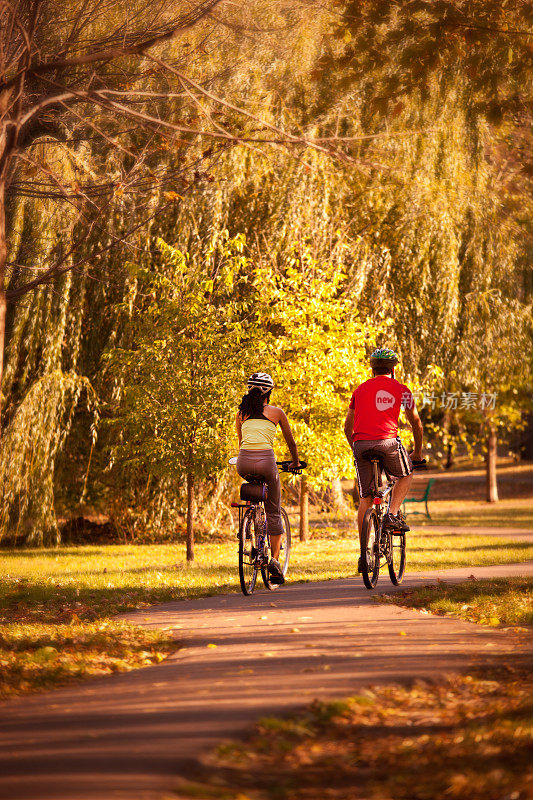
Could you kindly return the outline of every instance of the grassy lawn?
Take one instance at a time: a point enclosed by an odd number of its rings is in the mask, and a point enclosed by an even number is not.
[[[378,800],[432,800],[449,797],[464,800],[527,800],[533,789],[533,770],[530,755],[533,680],[530,671],[518,664],[503,665],[489,672],[475,673],[431,684],[419,681],[410,687],[395,685],[370,688],[344,702],[320,703],[316,701],[303,712],[286,719],[270,718],[262,720],[248,741],[222,747],[209,759],[209,770],[176,787],[174,797],[229,800],[344,800],[371,798]]]
[[[491,504],[478,500],[441,500],[429,502],[429,508],[432,519],[430,520],[419,514],[408,514],[409,525],[414,529],[434,525],[448,525],[470,527],[506,527],[523,528],[533,530],[533,501],[530,497],[525,499],[502,500],[495,504]],[[407,509],[422,511],[423,504],[409,505]]]
[[[517,498],[510,500],[502,500],[495,504],[491,504],[478,500],[430,500],[429,507],[431,519],[427,519],[424,513],[409,513],[409,510],[421,512],[424,508],[423,504],[408,506],[407,518],[412,531],[425,530],[434,526],[483,527],[494,528],[501,527],[522,528],[533,531],[533,498]],[[310,515],[310,530],[319,535],[324,529],[337,530],[340,535],[353,529],[352,517],[342,517],[329,512]],[[297,515],[291,517],[291,524],[297,525]]]
[[[53,549],[2,552],[3,572],[0,588],[0,692],[3,696],[59,684],[75,678],[126,670],[160,661],[178,645],[166,631],[151,632],[110,619],[117,613],[173,600],[198,597],[238,590],[236,537],[228,535],[227,540],[197,544],[197,561],[187,566],[183,544],[82,546]],[[514,542],[508,538],[477,536],[452,537],[423,534],[410,536],[408,547],[408,570],[415,571],[458,566],[504,563],[527,560],[532,557],[533,549],[527,542]],[[326,524],[308,543],[295,542],[291,558],[290,581],[310,581],[353,576],[357,553],[351,526],[339,529]]]
[[[375,598],[380,602],[388,602],[406,607],[419,609],[442,615],[452,615],[469,621],[492,626],[520,626],[533,624],[533,579],[518,578],[478,580],[459,584],[448,584],[443,582],[413,590],[407,590],[391,595],[380,595]]]

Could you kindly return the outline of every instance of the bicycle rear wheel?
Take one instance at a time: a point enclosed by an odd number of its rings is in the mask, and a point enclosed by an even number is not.
[[[388,566],[391,582],[395,585],[399,585],[402,581],[405,572],[406,556],[406,539],[405,534],[395,533],[389,533],[390,542]]]
[[[362,559],[361,568],[363,580],[367,589],[373,589],[377,583],[379,575],[380,564],[379,543],[379,521],[374,508],[370,508],[366,511],[363,523],[361,541],[361,555]]]
[[[291,535],[289,519],[285,509],[281,508],[281,515],[283,530],[281,541],[281,546],[280,551],[279,562],[284,576],[286,576],[288,569],[291,545]],[[276,590],[281,584],[271,583],[267,565],[263,565],[261,569],[262,576],[265,587],[272,591]]]
[[[255,544],[255,535],[253,521],[253,511],[250,509],[244,514],[239,532],[239,574],[241,589],[244,595],[252,595],[256,584],[258,570],[257,561],[257,552]]]

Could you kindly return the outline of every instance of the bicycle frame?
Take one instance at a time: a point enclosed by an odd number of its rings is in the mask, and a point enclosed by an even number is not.
[[[390,508],[392,493],[394,486],[394,481],[389,480],[384,490],[383,488],[382,473],[378,459],[373,459],[371,462],[373,466],[374,490],[373,504],[377,513],[380,524],[384,515],[383,510],[385,505],[385,513],[388,513]]]
[[[376,543],[376,557],[381,560],[383,558],[389,561],[392,544],[390,540],[389,533],[383,529],[382,524],[384,515],[389,512],[392,496],[392,492],[395,482],[389,479],[385,488],[383,488],[382,470],[378,459],[371,459],[373,470],[374,489],[373,506],[377,516],[378,522],[379,537]]]
[[[253,510],[253,521],[255,526],[257,510],[263,507],[264,521],[264,526],[261,526],[262,530],[259,532],[256,544],[257,546],[257,552],[256,559],[258,567],[263,563],[265,555],[265,542],[270,548],[270,538],[268,532],[268,524],[264,510],[263,501],[258,502],[231,503],[232,507],[238,508],[239,531],[241,528],[244,516],[247,510]]]
[[[390,512],[391,500],[395,481],[389,478],[385,489],[383,485],[381,459],[378,454],[372,453],[368,457],[372,465],[373,479],[373,503],[366,511],[361,532],[361,543],[362,549],[360,570],[362,573],[365,586],[369,589],[375,588],[381,567],[386,563],[391,581],[395,586],[400,584],[404,575],[406,559],[406,535],[400,530],[384,530],[383,525],[384,514]],[[414,468],[423,468],[425,460],[412,463]]]

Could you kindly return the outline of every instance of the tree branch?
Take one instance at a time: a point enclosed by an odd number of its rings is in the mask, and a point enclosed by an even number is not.
[[[47,72],[51,72],[77,66],[86,66],[92,64],[111,61],[133,55],[143,55],[148,49],[172,39],[180,33],[190,29],[202,19],[209,15],[212,10],[224,0],[206,0],[194,16],[188,18],[186,17],[170,27],[164,32],[133,44],[109,48],[74,58],[66,59],[58,59],[29,66],[19,72],[8,81],[0,83],[0,91],[4,90],[17,83],[22,72],[26,72],[33,75],[41,75]]]

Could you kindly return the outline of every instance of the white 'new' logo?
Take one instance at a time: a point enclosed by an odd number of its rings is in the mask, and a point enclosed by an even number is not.
[[[384,390],[379,390],[376,394],[375,403],[376,401],[376,408],[380,411],[386,410],[394,405],[395,399],[393,395],[388,392]]]

